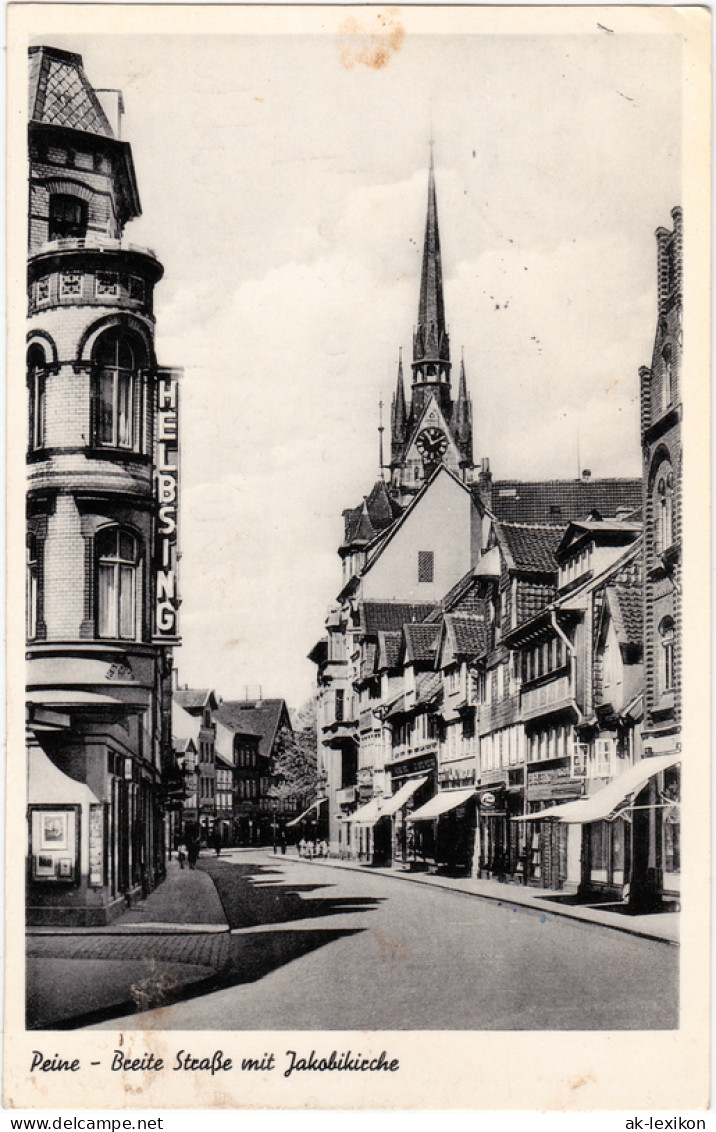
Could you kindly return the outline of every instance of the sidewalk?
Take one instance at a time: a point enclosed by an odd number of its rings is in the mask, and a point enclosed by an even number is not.
[[[468,877],[453,878],[422,872],[411,872],[398,865],[383,868],[363,865],[357,862],[327,858],[309,860],[293,854],[281,855],[279,860],[358,871],[365,875],[379,875],[401,880],[408,883],[427,884],[467,895],[496,901],[507,906],[531,908],[545,915],[555,915],[678,946],[680,914],[671,912],[635,916],[622,911],[607,910],[606,906],[564,903],[571,898],[565,892],[533,888],[495,881]],[[271,851],[265,851],[272,861],[276,859]]]
[[[229,927],[213,882],[205,871],[182,869],[175,860],[168,862],[167,878],[143,901],[127,911],[107,927],[30,927],[26,933],[27,1023],[29,1029],[58,1029],[87,1024],[94,1020],[154,1008],[210,988],[229,957]]]

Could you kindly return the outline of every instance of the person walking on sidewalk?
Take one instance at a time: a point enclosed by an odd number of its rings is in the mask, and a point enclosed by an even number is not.
[[[187,855],[187,850],[185,842],[181,842],[177,847],[177,856],[180,867],[183,871],[185,862]]]
[[[194,870],[199,856],[200,845],[198,840],[195,836],[189,843],[187,848],[188,856],[189,868]]]

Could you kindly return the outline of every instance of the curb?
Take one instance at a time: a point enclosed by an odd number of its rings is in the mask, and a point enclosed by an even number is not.
[[[285,855],[279,859],[296,863],[309,863],[370,875],[378,875],[414,884],[423,885],[464,896],[494,901],[503,906],[523,909],[545,915],[561,917],[576,922],[615,931],[653,942],[679,948],[679,941],[660,935],[656,935],[636,927],[631,927],[627,924],[606,922],[601,919],[583,913],[592,910],[585,907],[581,913],[577,914],[571,909],[516,899],[505,899],[505,895],[488,892],[476,892],[470,889],[458,888],[442,884],[438,880],[428,879],[424,876],[396,873],[391,870],[372,868],[368,869],[364,866],[342,862],[328,858],[321,858],[317,861]],[[273,853],[264,853],[269,859],[274,860]]]

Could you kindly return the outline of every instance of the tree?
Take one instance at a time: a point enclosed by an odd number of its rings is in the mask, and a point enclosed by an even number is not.
[[[325,774],[318,769],[315,700],[309,700],[294,716],[294,731],[284,725],[279,731],[274,750],[273,776],[274,780],[270,793],[274,797],[282,800],[299,797],[306,806],[323,795],[325,787]]]

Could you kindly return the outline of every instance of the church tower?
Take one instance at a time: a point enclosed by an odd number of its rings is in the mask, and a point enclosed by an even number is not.
[[[406,401],[402,356],[399,361],[396,390],[393,398],[391,417],[391,493],[402,503],[408,502],[442,461],[466,482],[471,482],[473,474],[472,429],[472,406],[467,390],[464,359],[461,363],[457,400],[452,400],[450,345],[445,315],[439,230],[433,160],[431,152],[427,210],[417,324],[413,336],[412,380],[409,405]]]

